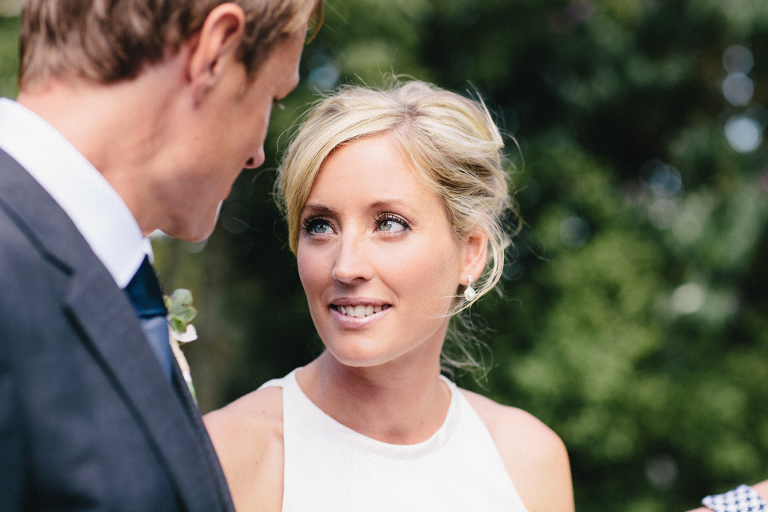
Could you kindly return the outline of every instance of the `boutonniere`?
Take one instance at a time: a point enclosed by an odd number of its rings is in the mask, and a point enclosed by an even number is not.
[[[175,357],[192,396],[197,405],[197,400],[189,365],[179,345],[197,340],[197,333],[195,327],[190,323],[197,314],[197,310],[191,305],[193,300],[191,291],[184,289],[177,289],[170,296],[164,295],[164,301],[168,311],[167,318],[170,333],[169,340]]]

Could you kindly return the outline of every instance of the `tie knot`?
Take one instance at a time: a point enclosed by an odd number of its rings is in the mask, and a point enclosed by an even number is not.
[[[125,293],[127,294],[137,313],[140,318],[150,318],[156,316],[164,316],[168,313],[164,303],[160,284],[147,255],[144,260],[136,273],[125,289]]]

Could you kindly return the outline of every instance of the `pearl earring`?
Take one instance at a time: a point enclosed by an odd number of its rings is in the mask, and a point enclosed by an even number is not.
[[[472,286],[473,278],[470,274],[467,278],[468,282],[466,288],[464,291],[464,297],[467,302],[473,301],[476,296],[476,292]]]

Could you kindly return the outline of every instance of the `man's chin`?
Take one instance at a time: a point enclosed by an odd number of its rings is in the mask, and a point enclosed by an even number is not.
[[[209,216],[205,219],[197,219],[196,223],[188,219],[184,219],[179,222],[171,223],[171,225],[160,229],[167,235],[180,240],[188,242],[200,242],[210,237],[214,230],[218,214]]]
[[[209,238],[213,232],[216,223],[212,223],[209,227],[203,230],[194,230],[188,233],[183,234],[175,237],[183,241],[190,242],[201,242]]]

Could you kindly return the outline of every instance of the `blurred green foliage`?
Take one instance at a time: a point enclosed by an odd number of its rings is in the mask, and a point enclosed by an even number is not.
[[[278,150],[289,128],[317,95],[342,83],[382,84],[385,73],[407,74],[459,92],[479,91],[510,138],[509,150],[517,196],[525,225],[509,255],[501,294],[484,299],[472,312],[493,355],[493,367],[485,382],[463,377],[461,384],[532,412],[558,432],[570,450],[578,511],[672,512],[694,507],[703,495],[768,477],[768,238],[768,152],[761,140],[768,118],[768,3],[741,0],[327,0],[325,24],[302,58],[302,83],[275,115],[266,147],[268,163],[260,170],[245,170],[222,209],[219,227],[207,242],[192,245],[161,238],[155,243],[161,278],[167,289],[186,287],[194,291],[199,339],[187,348],[203,411],[214,409],[313,358],[322,348],[313,330],[282,221],[270,198]],[[0,19],[0,93],[14,92],[16,19]],[[755,90],[745,101],[726,102],[724,81],[739,70]]]
[[[15,97],[18,91],[16,80],[19,60],[18,55],[18,45],[19,19],[14,17],[4,17],[0,16],[0,96],[11,97]]]

